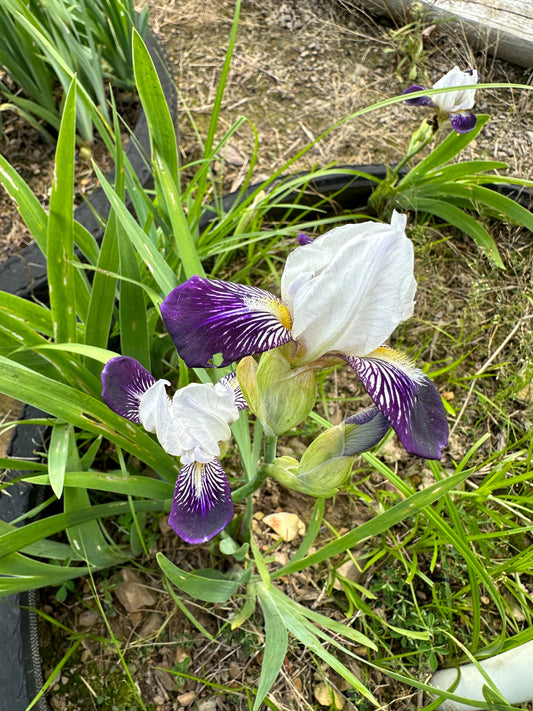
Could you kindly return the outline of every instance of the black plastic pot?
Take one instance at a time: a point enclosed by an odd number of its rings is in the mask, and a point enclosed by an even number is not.
[[[31,609],[35,604],[35,594],[31,591],[0,599],[0,711],[24,711],[41,688],[42,678],[36,615]],[[3,291],[23,297],[48,301],[45,258],[38,246],[33,243],[0,264],[0,284]],[[152,179],[150,167],[150,141],[146,116],[141,110],[132,138],[125,148],[126,154],[142,185],[147,187]],[[163,47],[153,33],[148,29],[145,40],[160,79],[172,116],[176,119],[177,97],[169,60]],[[8,451],[9,456],[20,458],[35,458],[37,452],[44,451],[45,427],[28,425],[16,427]],[[8,495],[0,493],[0,519],[9,522],[15,520],[36,504],[31,486],[20,483],[10,486]],[[75,209],[75,218],[99,241],[102,237],[102,231],[93,214],[93,209],[105,219],[109,216],[110,206],[102,188],[96,188],[89,198],[90,206],[84,203]],[[42,418],[47,414],[25,405],[20,419]],[[37,711],[48,711],[46,701],[42,696],[33,708]],[[12,479],[22,476],[24,472],[10,471],[7,478]]]

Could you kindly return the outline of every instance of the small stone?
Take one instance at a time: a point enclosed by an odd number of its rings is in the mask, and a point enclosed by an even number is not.
[[[92,627],[96,623],[99,618],[99,614],[93,610],[84,610],[79,616],[78,620],[80,625],[84,627]]]
[[[155,669],[155,675],[158,681],[161,685],[166,691],[174,691],[176,684],[176,678],[171,673],[166,670],[162,669]]]
[[[178,695],[177,700],[179,704],[186,707],[190,705],[195,701],[197,697],[196,692],[190,691]]]
[[[330,707],[333,703],[338,711],[342,711],[346,702],[345,698],[336,690],[332,687],[322,682],[315,687],[314,691],[314,695],[317,701],[320,705]]]
[[[144,639],[151,636],[160,629],[163,623],[163,619],[161,615],[157,612],[153,612],[148,615],[139,632],[139,636]]]
[[[115,589],[115,596],[128,612],[133,612],[141,609],[145,607],[151,607],[155,605],[155,600],[153,596],[141,582],[137,575],[132,570],[124,569],[121,573],[123,580]]]
[[[165,535],[169,533],[172,529],[168,522],[168,516],[166,515],[160,518],[158,522],[159,529],[162,535]]]
[[[229,665],[228,670],[228,674],[231,679],[238,679],[241,674],[241,670],[242,672],[241,666],[234,661],[232,661]]]
[[[210,698],[197,703],[197,711],[216,711],[219,707],[216,698]]]
[[[533,404],[533,382],[531,382],[523,388],[516,394],[516,398],[525,405],[529,405]]]
[[[190,651],[185,648],[178,647],[176,650],[175,655],[175,660],[176,664],[180,664],[184,662],[186,659],[190,658]]]
[[[337,568],[336,573],[340,576],[352,582],[356,582],[360,579],[361,574],[360,570],[356,567],[351,559],[346,562]],[[337,590],[343,590],[343,586],[340,580],[339,581],[336,577],[333,586]]]

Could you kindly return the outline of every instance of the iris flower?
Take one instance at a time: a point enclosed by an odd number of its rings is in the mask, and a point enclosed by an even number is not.
[[[453,91],[405,100],[406,105],[423,105],[435,107],[443,114],[448,114],[453,128],[457,133],[466,133],[474,129],[477,121],[475,114],[471,112],[475,102],[475,89],[462,89],[461,87],[478,83],[479,77],[477,71],[472,69],[462,71],[456,66],[433,85],[433,89],[457,87],[457,91]],[[402,94],[406,94],[421,91],[426,88],[419,85],[411,85]]]
[[[168,524],[188,543],[200,543],[210,539],[224,528],[233,517],[233,504],[226,475],[219,460],[221,443],[227,442],[231,438],[230,424],[238,419],[239,413],[246,405],[234,373],[230,373],[214,385],[193,383],[176,391],[172,399],[166,393],[167,380],[157,380],[135,359],[124,356],[109,359],[102,372],[102,398],[115,413],[143,426],[149,432],[155,432],[160,444],[169,454],[180,457],[182,466],[177,480]]]
[[[305,367],[319,369],[343,360],[354,370],[376,405],[391,424],[408,452],[431,459],[439,459],[448,437],[448,427],[441,397],[429,378],[402,353],[382,345],[400,323],[412,316],[416,289],[413,246],[405,233],[406,217],[394,212],[391,224],[368,222],[337,227],[314,240],[306,240],[289,255],[281,279],[281,297],[256,287],[194,276],[173,290],[161,305],[162,317],[182,359],[190,367],[209,367],[215,355],[221,354],[222,365],[281,346],[295,369]]]

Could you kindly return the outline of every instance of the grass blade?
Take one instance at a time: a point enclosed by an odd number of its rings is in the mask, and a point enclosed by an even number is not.
[[[61,342],[76,342],[76,327],[75,292],[72,262],[74,258],[74,231],[73,208],[74,186],[75,126],[75,113],[76,83],[72,81],[66,99],[58,139],[55,162],[55,177],[52,188],[47,234],[48,253],[47,258],[47,268],[52,319],[55,340]]]

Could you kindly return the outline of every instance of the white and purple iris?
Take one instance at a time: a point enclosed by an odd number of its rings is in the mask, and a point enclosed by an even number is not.
[[[451,91],[430,96],[424,96],[405,100],[406,105],[419,105],[430,106],[438,109],[441,114],[449,115],[450,121],[454,130],[459,133],[467,133],[475,128],[477,120],[475,114],[471,112],[475,102],[475,89],[464,89],[460,87],[477,84],[479,79],[478,72],[472,69],[462,71],[456,66],[435,83],[432,88],[436,89],[457,87],[457,91]],[[402,94],[406,94],[421,91],[427,88],[419,85],[411,85]]]
[[[215,355],[221,354],[222,365],[287,344],[293,344],[291,362],[296,367],[320,368],[334,359],[343,359],[356,373],[376,405],[394,429],[408,452],[429,459],[439,459],[448,438],[448,426],[441,398],[432,381],[403,354],[382,345],[398,325],[413,315],[415,290],[413,245],[405,233],[406,217],[395,212],[390,224],[368,222],[337,227],[314,240],[302,238],[299,246],[288,257],[281,280],[281,299],[269,292],[255,287],[194,276],[171,292],[161,306],[162,317],[182,359],[191,367],[209,367]]]
[[[230,424],[238,419],[239,410],[247,407],[234,373],[230,373],[215,384],[190,384],[176,391],[172,399],[166,393],[168,381],[155,379],[137,360],[122,355],[108,361],[102,372],[102,398],[115,413],[143,426],[149,432],[155,432],[160,444],[169,454],[180,457],[182,466],[177,480],[168,524],[188,543],[200,543],[208,540],[221,531],[232,520],[234,508],[227,478],[219,460],[221,443],[227,442],[231,436]]]

